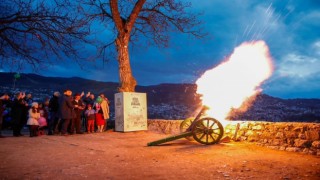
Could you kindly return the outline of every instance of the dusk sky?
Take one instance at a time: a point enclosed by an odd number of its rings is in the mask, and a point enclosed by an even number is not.
[[[184,34],[174,34],[170,41],[170,47],[165,49],[159,49],[155,47],[130,47],[130,55],[133,74],[139,85],[154,85],[164,83],[194,83],[206,71],[216,66],[232,53],[233,49],[245,41],[264,40],[270,49],[275,68],[272,76],[263,84],[263,93],[273,96],[283,98],[320,98],[320,1],[316,0],[269,0],[265,1],[257,0],[192,0],[192,11],[205,13],[200,18],[204,23],[205,31],[210,34],[204,39],[196,39]],[[118,82],[118,65],[116,59],[104,64],[100,61],[87,65],[83,71],[76,63],[65,63],[56,65],[36,73],[46,76],[72,77],[76,76],[99,81]],[[21,73],[33,73],[26,69]],[[105,36],[109,32],[103,32],[100,36]],[[7,69],[0,69],[3,73],[8,71]]]

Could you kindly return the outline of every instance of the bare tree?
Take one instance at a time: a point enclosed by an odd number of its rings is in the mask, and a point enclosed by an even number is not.
[[[187,33],[199,37],[204,37],[199,28],[200,21],[195,18],[200,14],[192,13],[190,8],[191,4],[183,1],[175,0],[130,0],[117,2],[119,0],[56,0],[52,1],[40,0],[3,0],[0,4],[0,59],[2,64],[9,62],[13,62],[17,59],[32,65],[36,67],[42,64],[50,63],[51,60],[63,59],[66,56],[74,60],[81,59],[79,55],[79,41],[88,43],[87,38],[90,33],[90,21],[94,19],[101,20],[100,26],[104,26],[107,29],[111,29],[115,35],[109,42],[105,42],[101,47],[97,57],[104,56],[104,52],[111,47],[115,47],[119,66],[120,85],[119,92],[131,92],[135,91],[136,81],[132,74],[129,55],[129,42],[133,43],[141,39],[145,40],[149,44],[157,45],[161,47],[168,47],[170,33],[175,32]]]
[[[5,64],[9,64],[17,60],[17,59],[31,65],[35,68],[42,64],[50,63],[51,60],[56,59],[62,59],[66,57],[72,57],[72,59],[76,59],[80,58],[78,50],[79,41],[84,42],[88,42],[85,37],[90,34],[89,24],[89,20],[87,17],[81,16],[81,9],[74,8],[75,6],[72,1],[64,0],[44,1],[46,0],[3,0],[0,4],[0,55],[1,65]],[[73,7],[72,11],[70,11],[70,7]]]
[[[202,23],[196,19],[199,14],[191,13],[191,4],[184,1],[174,0],[129,0],[125,1],[111,0],[78,0],[82,6],[82,9],[86,9],[87,14],[86,15],[91,18],[99,18],[107,29],[110,27],[116,33],[116,37],[102,47],[101,52],[110,46],[115,45],[117,53],[117,58],[119,65],[120,86],[119,89],[120,92],[134,92],[137,83],[132,74],[129,55],[129,42],[133,42],[140,38],[144,38],[148,43],[157,45],[161,47],[168,47],[169,37],[171,32],[178,32],[187,33],[195,36],[196,37],[204,37],[198,25]]]

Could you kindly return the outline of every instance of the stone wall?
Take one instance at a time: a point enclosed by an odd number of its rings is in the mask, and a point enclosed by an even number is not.
[[[289,151],[298,152],[320,156],[320,123],[306,123],[272,122],[250,121],[231,121],[225,126],[224,133],[224,137],[228,137],[236,141],[241,141],[255,143],[258,145],[265,146],[273,149]],[[156,131],[167,134],[180,134],[180,125],[183,120],[148,120],[148,130]],[[236,132],[237,127],[239,127],[237,133]]]

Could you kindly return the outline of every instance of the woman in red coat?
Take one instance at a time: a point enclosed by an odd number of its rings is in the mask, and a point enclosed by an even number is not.
[[[97,132],[103,132],[103,131],[105,124],[105,120],[103,114],[103,112],[101,104],[103,100],[100,96],[98,96],[94,105],[95,113],[96,122],[97,128],[98,126]]]

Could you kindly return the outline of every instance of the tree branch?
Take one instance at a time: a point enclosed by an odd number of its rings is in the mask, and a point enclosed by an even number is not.
[[[122,34],[125,32],[124,25],[123,21],[120,15],[118,7],[118,0],[110,0],[110,8],[112,15],[113,20],[116,27],[119,33]]]
[[[143,4],[147,1],[145,0],[138,0],[133,9],[128,19],[126,26],[126,31],[130,32],[133,27],[136,20],[143,6]]]

